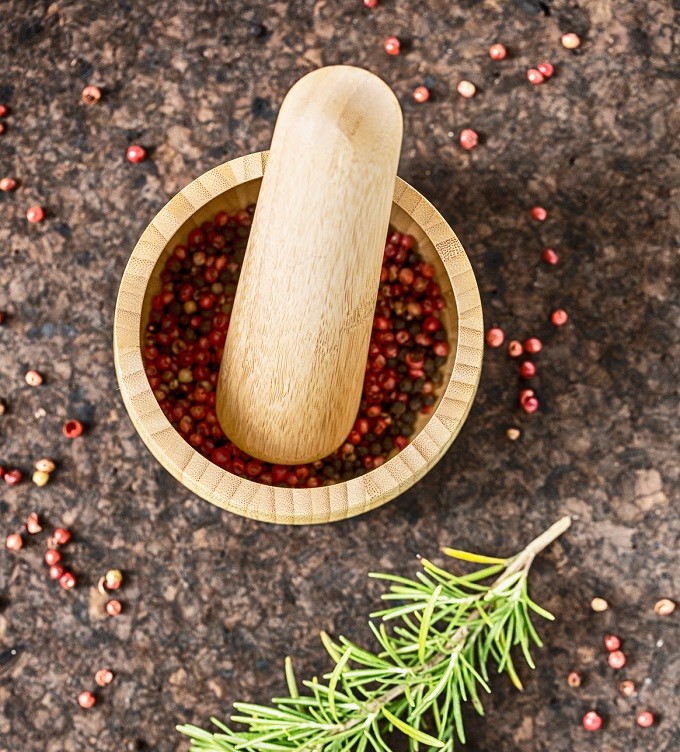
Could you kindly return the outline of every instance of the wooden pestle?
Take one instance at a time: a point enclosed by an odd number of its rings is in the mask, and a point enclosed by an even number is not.
[[[217,415],[224,432],[239,448],[258,459],[279,464],[302,464],[325,457],[338,448],[351,430],[359,408],[402,136],[402,119],[399,104],[391,89],[378,77],[360,68],[334,65],[314,71],[298,81],[284,98],[277,121],[234,303],[217,386]]]

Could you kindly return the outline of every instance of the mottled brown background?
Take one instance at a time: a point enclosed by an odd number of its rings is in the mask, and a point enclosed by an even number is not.
[[[174,723],[225,716],[233,699],[266,699],[282,690],[281,661],[291,652],[302,676],[325,668],[318,628],[369,640],[365,619],[381,589],[364,574],[377,568],[412,574],[417,551],[435,557],[442,543],[507,555],[565,512],[579,517],[570,533],[535,565],[534,593],[555,615],[535,672],[521,671],[527,690],[519,696],[504,677],[495,682],[485,719],[469,716],[469,752],[665,751],[678,750],[678,615],[662,620],[651,611],[657,597],[680,595],[678,562],[678,217],[678,7],[660,0],[394,1],[368,12],[359,0],[225,3],[216,0],[11,2],[0,5],[0,97],[13,111],[0,142],[0,171],[22,181],[18,193],[0,195],[0,307],[12,314],[0,333],[1,391],[10,408],[0,423],[0,462],[28,469],[39,455],[55,456],[60,466],[49,486],[6,488],[0,498],[3,536],[35,508],[49,524],[66,523],[76,535],[67,555],[82,584],[69,594],[47,581],[41,559],[45,536],[17,555],[0,551],[0,646],[24,646],[22,658],[0,680],[0,749],[15,752],[185,750]],[[436,469],[400,499],[364,517],[314,529],[265,526],[224,513],[184,490],[153,460],[134,431],[117,392],[111,353],[112,316],[118,282],[133,244],[156,211],[186,182],[223,161],[267,146],[280,100],[293,81],[316,66],[342,62],[364,65],[391,83],[404,105],[405,137],[400,173],[434,202],[461,236],[478,276],[488,324],[499,322],[510,335],[544,337],[539,386],[542,413],[524,417],[516,409],[516,366],[500,351],[488,351],[477,402],[457,442]],[[600,645],[605,629],[622,634],[630,660],[623,673],[643,686],[638,700],[622,701]],[[90,586],[110,565],[125,570],[124,616],[105,619]],[[74,699],[102,664],[118,674],[93,711],[81,711]],[[557,66],[556,77],[541,88],[528,85],[523,72],[546,57]],[[604,732],[589,736],[579,727],[582,713],[594,705],[609,718]],[[70,443],[59,432],[66,416],[77,416],[88,425],[86,437]],[[455,138],[466,125],[478,129],[483,141],[472,154],[460,150]],[[80,91],[87,82],[102,85],[106,96],[96,108],[80,104]],[[150,161],[134,167],[123,156],[132,141],[151,148]],[[658,711],[659,726],[643,731],[634,726],[634,708]],[[570,311],[570,324],[557,332],[545,320],[556,303]],[[39,201],[50,211],[44,225],[28,226],[24,209]],[[481,94],[467,102],[454,93],[461,76],[476,82]],[[405,40],[403,56],[385,56],[381,41],[391,33]],[[512,53],[502,65],[489,60],[484,50],[499,39]],[[419,107],[409,97],[414,86],[424,82],[434,90],[431,102]],[[539,263],[540,250],[549,243],[564,260],[555,270]],[[583,35],[582,49],[568,53],[558,42],[566,30]],[[32,390],[22,380],[28,366],[45,372],[46,385]],[[588,675],[581,690],[568,690],[564,677],[575,666]],[[596,616],[587,605],[595,593],[610,599],[611,611]],[[537,203],[547,206],[551,216],[541,225],[529,220],[528,208]],[[514,445],[504,437],[507,425],[520,424],[524,435]]]

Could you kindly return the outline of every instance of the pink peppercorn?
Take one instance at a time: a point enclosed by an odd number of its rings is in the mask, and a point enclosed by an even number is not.
[[[26,213],[26,217],[29,222],[34,223],[39,223],[43,221],[45,217],[45,211],[43,207],[37,205],[29,207]]]
[[[66,571],[61,576],[59,579],[59,584],[63,589],[68,590],[75,588],[77,581],[74,575],[70,572]]]
[[[621,641],[619,637],[615,635],[611,634],[606,634],[603,641],[605,647],[607,651],[612,652],[618,650],[621,646]]]
[[[655,719],[653,714],[649,711],[641,711],[636,717],[636,721],[637,725],[643,728],[647,728],[653,725]]]
[[[107,614],[112,617],[118,616],[122,611],[122,603],[116,599],[112,599],[106,602],[105,609]]]
[[[532,396],[527,398],[521,402],[521,406],[527,414],[532,414],[536,412],[539,408],[539,402],[537,398]]]
[[[511,340],[508,344],[508,353],[509,357],[515,358],[521,356],[524,350],[523,345],[517,340]]]
[[[92,105],[97,103],[101,99],[102,93],[100,88],[94,85],[88,85],[82,90],[81,95],[82,100],[85,104]]]
[[[85,709],[89,709],[93,707],[96,703],[96,697],[92,692],[88,691],[84,691],[79,694],[77,699],[78,703],[81,707]]]
[[[126,152],[126,157],[128,161],[134,164],[140,163],[145,160],[147,155],[146,150],[142,146],[134,144],[134,145],[129,146]]]
[[[567,312],[563,309],[555,309],[551,314],[551,322],[554,326],[558,327],[562,326],[567,323],[568,317]]]
[[[491,347],[495,348],[499,347],[503,344],[505,336],[503,330],[498,327],[493,327],[487,331],[485,338],[487,344]]]
[[[23,474],[20,470],[15,468],[4,473],[3,478],[6,484],[10,486],[16,486],[21,482],[23,478]]]
[[[520,364],[519,373],[522,379],[529,379],[533,378],[536,374],[537,369],[534,363],[530,361],[525,361]]]
[[[63,426],[63,432],[66,437],[70,439],[74,439],[80,436],[83,432],[83,426],[81,422],[74,419],[72,419],[65,422]]]
[[[6,125],[2,122],[0,122],[0,135],[4,134],[6,130]]]
[[[459,138],[459,142],[462,148],[466,150],[472,150],[478,145],[479,141],[479,137],[476,131],[469,128],[466,128],[461,131]]]
[[[524,344],[525,351],[531,354],[535,354],[539,353],[542,349],[542,344],[541,340],[535,337],[527,339]]]
[[[428,101],[430,97],[430,92],[428,88],[422,85],[415,88],[412,94],[413,99],[418,103],[423,103]]]
[[[533,68],[528,70],[526,75],[528,80],[531,84],[536,85],[543,83],[545,79],[544,75],[538,70]]]
[[[6,177],[1,179],[0,180],[0,190],[7,192],[13,191],[17,188],[18,184],[16,180],[10,177]]]
[[[385,39],[383,46],[385,52],[390,55],[395,56],[400,54],[400,40],[394,36],[390,36]]]
[[[457,91],[462,97],[467,98],[471,98],[476,94],[476,89],[475,85],[471,82],[467,80],[461,80],[457,86]]]
[[[4,104],[0,104],[0,118],[3,118],[8,116],[10,111],[8,107]]]
[[[66,572],[65,568],[61,564],[52,565],[49,569],[49,575],[50,579],[55,580],[59,580]]]
[[[534,206],[530,211],[532,218],[537,221],[545,221],[548,215],[547,211],[544,207]]]
[[[55,546],[56,545],[62,546],[67,544],[71,539],[71,533],[68,529],[59,527],[61,528],[56,528],[51,539]]]
[[[537,66],[537,70],[546,78],[550,78],[554,73],[554,68],[552,64],[548,62],[542,62]]]
[[[561,36],[561,45],[567,49],[575,49],[579,47],[581,43],[580,37],[574,33],[568,33]]]
[[[546,263],[550,265],[557,265],[559,261],[559,257],[557,253],[551,248],[545,248],[542,254],[542,260]]]
[[[23,546],[23,538],[20,533],[12,533],[7,536],[5,543],[7,549],[11,551],[19,551]]]
[[[95,681],[99,687],[103,687],[109,685],[113,681],[114,677],[113,672],[109,669],[101,669],[96,672],[95,677]]]
[[[593,732],[598,731],[602,727],[603,721],[601,716],[595,711],[589,711],[583,716],[582,723],[583,727],[588,731]]]
[[[495,43],[489,48],[488,53],[492,60],[499,61],[505,59],[507,55],[507,49],[503,44],[499,43]]]
[[[623,668],[626,664],[626,657],[624,653],[620,650],[615,650],[610,652],[608,658],[608,663],[610,667],[616,670]]]

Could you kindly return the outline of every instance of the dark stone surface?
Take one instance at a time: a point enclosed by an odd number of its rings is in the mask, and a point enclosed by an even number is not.
[[[282,690],[282,658],[292,653],[302,676],[325,668],[318,628],[369,640],[365,619],[380,589],[364,577],[372,569],[414,573],[417,551],[435,557],[442,543],[508,555],[564,512],[578,517],[570,533],[535,565],[534,593],[558,618],[542,630],[546,643],[535,672],[521,671],[527,690],[519,696],[504,678],[495,682],[485,720],[470,716],[468,750],[476,752],[667,751],[678,750],[678,618],[653,615],[656,598],[679,596],[678,431],[678,131],[678,12],[661,0],[408,2],[387,0],[372,13],[357,0],[305,2],[19,2],[0,5],[0,99],[13,108],[0,143],[0,171],[22,181],[16,194],[0,194],[0,307],[11,314],[0,332],[2,393],[10,408],[0,421],[0,462],[27,470],[41,454],[56,457],[60,466],[49,486],[6,488],[0,500],[3,536],[36,509],[49,526],[64,522],[75,532],[67,557],[81,580],[75,592],[65,594],[48,581],[41,561],[46,534],[16,555],[0,550],[0,646],[23,645],[23,655],[0,679],[0,749],[14,752],[151,749],[163,752],[187,748],[172,726],[225,715],[233,699],[266,699]],[[516,410],[516,366],[500,351],[488,351],[477,402],[457,442],[437,468],[400,499],[362,518],[309,530],[267,526],[221,512],[184,490],[154,462],[134,431],[118,396],[111,355],[111,328],[116,289],[130,250],[153,214],[187,181],[224,160],[267,146],[280,101],[290,84],[315,66],[340,62],[361,64],[385,77],[403,101],[406,131],[400,174],[435,202],[462,238],[477,273],[488,323],[497,322],[512,336],[540,335],[546,343],[539,361],[542,412],[527,418]],[[125,570],[124,616],[106,619],[92,587],[110,565]],[[118,674],[93,711],[80,710],[74,699],[104,664]],[[610,629],[623,636],[630,663],[618,676],[607,668],[600,639]],[[555,78],[540,88],[528,85],[523,72],[547,57],[557,66]],[[589,737],[579,719],[593,705],[607,715],[606,731]],[[62,439],[60,425],[68,415],[85,421],[88,433],[76,442]],[[136,167],[124,161],[125,147],[134,140],[151,148],[152,159]],[[467,125],[479,130],[483,142],[472,154],[461,151],[455,137]],[[95,108],[80,104],[80,91],[87,82],[102,86],[106,95]],[[636,729],[633,712],[645,706],[661,714],[658,727]],[[572,318],[563,330],[552,330],[546,318],[554,305],[564,305]],[[399,34],[407,52],[395,60],[383,54],[382,39]],[[643,687],[635,701],[618,698],[616,685],[627,676]],[[455,95],[456,82],[463,77],[476,82],[481,93],[469,102]],[[28,226],[23,212],[38,201],[50,214],[41,226]],[[494,40],[509,46],[510,59],[494,64],[484,53]],[[425,80],[434,92],[427,106],[413,104],[409,92]],[[545,244],[557,248],[563,263],[550,269],[538,261]],[[22,380],[29,366],[45,372],[45,386],[31,390]],[[565,51],[558,40],[568,30],[584,36],[578,52]],[[569,690],[564,677],[575,666],[588,675],[581,690]],[[596,616],[588,607],[595,593],[611,600],[611,611]],[[537,225],[527,213],[534,203],[548,207],[549,220]],[[517,423],[524,433],[516,444],[505,439],[505,428]]]

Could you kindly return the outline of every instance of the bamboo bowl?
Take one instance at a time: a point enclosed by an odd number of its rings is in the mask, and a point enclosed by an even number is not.
[[[235,159],[206,172],[179,192],[153,219],[134,248],[122,278],[114,317],[114,356],[117,378],[126,408],[135,427],[147,447],[166,470],[190,490],[219,507],[253,519],[286,524],[315,524],[347,518],[376,508],[408,489],[441,459],[458,434],[470,410],[480,378],[483,349],[483,320],[479,293],[472,267],[457,237],[436,209],[417,191],[397,177],[390,223],[399,232],[412,234],[423,257],[436,266],[435,276],[447,304],[441,315],[449,335],[450,353],[443,367],[444,377],[431,415],[417,417],[412,442],[379,467],[349,481],[308,489],[289,489],[269,486],[237,476],[210,462],[186,442],[165,417],[148,383],[142,360],[143,338],[153,296],[161,289],[160,273],[174,246],[183,241],[189,231],[222,210],[232,213],[256,201],[268,153],[260,152]]]

